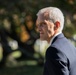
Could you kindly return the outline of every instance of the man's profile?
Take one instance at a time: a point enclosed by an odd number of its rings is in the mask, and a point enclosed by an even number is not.
[[[49,44],[49,46],[47,50],[46,49],[46,53],[45,60],[46,60],[44,66],[44,70],[43,75],[76,75],[76,49],[68,40],[64,35],[62,32],[62,31],[64,27],[64,16],[62,12],[59,8],[55,7],[48,7],[44,8],[40,10],[39,11],[37,14],[37,21],[36,21],[40,35],[40,39],[42,40],[46,40]]]

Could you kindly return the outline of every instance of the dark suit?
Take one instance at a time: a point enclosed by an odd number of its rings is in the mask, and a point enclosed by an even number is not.
[[[46,54],[45,62],[44,67],[44,71],[43,75],[76,75],[76,48],[65,38],[63,34],[59,34],[59,35],[55,37],[50,47],[47,49]]]

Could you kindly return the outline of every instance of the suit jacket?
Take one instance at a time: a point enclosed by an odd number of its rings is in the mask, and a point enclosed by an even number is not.
[[[50,47],[47,49],[45,59],[44,70],[43,75],[76,75],[76,48],[69,42],[71,41],[67,41],[69,40],[65,37],[64,36],[63,34],[59,34],[59,35],[55,37]]]

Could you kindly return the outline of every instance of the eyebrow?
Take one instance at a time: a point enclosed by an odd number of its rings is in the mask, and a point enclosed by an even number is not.
[[[38,26],[42,26],[42,24],[47,24],[45,22],[41,22],[36,25]]]

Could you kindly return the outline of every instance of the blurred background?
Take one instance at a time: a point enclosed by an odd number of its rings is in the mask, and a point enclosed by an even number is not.
[[[45,41],[40,41],[39,36],[39,34],[37,28],[35,24],[37,16],[36,15],[38,11],[39,10],[44,7],[54,6],[60,8],[64,14],[65,18],[65,27],[63,31],[64,35],[76,46],[76,0],[44,0],[0,0],[0,75],[32,75],[42,75],[43,69],[44,59],[46,48],[48,47],[48,43]]]

